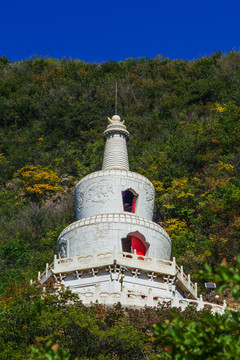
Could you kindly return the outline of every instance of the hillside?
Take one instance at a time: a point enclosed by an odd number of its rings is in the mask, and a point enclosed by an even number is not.
[[[240,53],[232,52],[225,55],[219,53],[194,61],[175,60],[156,58],[129,59],[123,62],[108,62],[101,64],[91,64],[71,59],[58,60],[37,58],[27,61],[11,62],[5,57],[0,58],[0,117],[1,121],[0,170],[1,191],[0,195],[1,215],[0,256],[1,269],[0,280],[0,292],[12,282],[36,277],[37,271],[44,269],[46,262],[51,262],[56,251],[56,239],[61,230],[75,219],[73,192],[75,183],[87,174],[101,168],[104,144],[102,137],[107,117],[114,114],[114,84],[118,81],[118,113],[124,118],[131,135],[128,145],[131,170],[147,176],[155,185],[156,193],[155,221],[164,227],[172,238],[173,254],[184,267],[185,272],[194,272],[202,268],[204,261],[215,266],[225,258],[229,264],[239,252],[240,220],[239,214],[240,196],[239,165],[240,95],[239,91],[240,77]]]

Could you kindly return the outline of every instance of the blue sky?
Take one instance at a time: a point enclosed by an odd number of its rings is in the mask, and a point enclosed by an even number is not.
[[[109,60],[119,61],[129,58],[149,57],[154,58],[159,54],[170,58],[197,59],[217,51],[227,52],[240,49],[240,1],[204,0],[184,0],[180,1],[174,0],[137,0],[119,1],[99,0],[57,0],[0,0],[0,17],[1,21],[0,42],[0,56],[6,56],[12,61],[28,59],[35,55],[43,57],[66,58],[70,57],[89,62],[103,62]]]

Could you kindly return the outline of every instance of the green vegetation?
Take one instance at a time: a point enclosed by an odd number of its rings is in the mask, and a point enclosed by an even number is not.
[[[113,324],[107,330],[96,318],[96,309],[87,310],[77,302],[73,303],[69,317],[64,306],[55,311],[57,305],[46,305],[40,295],[30,295],[31,291],[38,291],[18,284],[22,281],[36,278],[37,271],[44,270],[46,262],[50,263],[56,250],[56,239],[63,228],[75,220],[73,192],[75,182],[87,174],[101,168],[104,145],[101,134],[105,128],[107,116],[113,115],[115,81],[119,86],[118,113],[125,119],[127,127],[131,134],[128,147],[131,170],[145,175],[154,183],[156,190],[156,203],[154,219],[167,230],[172,238],[173,254],[184,267],[185,271],[195,273],[202,269],[205,262],[216,272],[223,259],[230,265],[228,277],[232,283],[236,282],[233,295],[239,297],[239,272],[235,271],[235,260],[240,250],[240,219],[239,214],[240,196],[239,163],[240,137],[240,54],[234,51],[224,55],[220,52],[195,61],[144,58],[98,64],[91,64],[72,59],[62,60],[37,58],[27,61],[11,62],[5,57],[0,58],[0,216],[1,220],[0,241],[0,273],[1,313],[3,334],[0,341],[0,347],[5,349],[4,358],[26,358],[25,352],[30,355],[31,345],[35,346],[32,357],[41,358],[41,353],[47,352],[50,359],[74,358],[91,359],[128,359],[154,358],[157,349],[166,347],[169,351],[162,351],[164,358],[189,359],[185,356],[174,357],[179,348],[172,347],[171,334],[167,334],[168,344],[164,343],[161,336],[175,327],[177,335],[186,336],[179,329],[186,326],[192,339],[197,332],[200,337],[205,328],[203,322],[210,322],[205,314],[200,322],[194,321],[201,315],[187,315],[182,319],[166,314],[167,325],[155,314],[138,315],[147,328],[132,321],[131,315],[123,315],[117,326]],[[231,340],[238,350],[239,344],[233,314],[228,319],[216,318],[216,329],[228,339],[230,333],[236,334]],[[22,310],[17,305],[17,295],[20,291],[26,291],[29,299],[37,299],[24,304]],[[151,325],[158,320],[162,321],[162,327],[156,327],[156,348],[147,339],[151,335]],[[64,319],[64,330],[53,327],[54,321],[61,325],[60,316]],[[197,359],[208,359],[201,351],[193,356]],[[232,355],[226,347],[227,358],[238,359],[239,355]],[[194,343],[186,344],[186,348],[179,350],[190,352]],[[229,326],[221,333],[221,324],[224,320]],[[80,339],[89,331],[89,343]],[[25,312],[33,315],[29,319],[22,317]],[[21,324],[27,325],[28,330],[20,329]],[[104,310],[104,320],[109,311]],[[152,317],[153,321],[146,320],[147,316]],[[97,354],[97,348],[102,350]]]
[[[119,304],[109,310],[97,304],[87,308],[69,292],[63,291],[56,295],[41,294],[41,289],[21,283],[10,287],[5,295],[1,297],[0,304],[1,313],[0,320],[0,345],[1,359],[6,360],[12,359],[16,360],[27,359],[45,359],[64,360],[77,358],[82,360],[93,359],[103,360],[122,359],[130,360],[149,359],[156,359],[157,346],[147,339],[153,335],[152,326],[156,321],[165,321],[169,316],[170,308],[161,306],[154,309],[148,308],[141,310],[131,310],[125,311]],[[184,318],[200,319],[202,313],[197,313],[190,307],[184,314]]]
[[[151,339],[155,345],[160,346],[159,353],[156,359],[173,359],[190,360],[194,359],[203,360],[221,360],[228,359],[237,360],[240,356],[240,311],[229,311],[222,315],[213,315],[207,312],[202,314],[199,319],[190,319],[183,315],[178,315],[173,311],[169,313],[171,319],[167,319],[154,325],[154,337]],[[216,269],[216,274],[213,275],[210,267],[206,264],[206,270],[208,270],[208,275],[210,279],[215,281],[219,286],[218,290],[219,294],[225,288],[230,286],[235,299],[239,299],[240,295],[240,277],[239,273],[240,265],[240,255],[238,257],[234,267],[227,267],[225,263],[219,265]]]
[[[98,304],[94,304],[87,309],[70,291],[62,290],[57,294],[41,293],[41,286],[32,286],[22,283],[15,285],[11,285],[0,299],[0,343],[1,359],[58,360],[68,360],[75,359],[88,360],[133,359],[165,360],[169,359],[198,360],[239,359],[240,351],[240,312],[228,312],[223,315],[213,315],[208,312],[197,312],[191,306],[181,313],[179,309],[171,310],[166,304],[153,308],[145,308],[141,310],[123,309],[119,303],[114,308],[106,308]],[[222,264],[216,270],[215,280],[223,286],[231,286],[238,299],[240,287],[239,276],[240,257],[233,268],[229,268]]]
[[[190,360],[194,359],[209,360],[239,359],[240,353],[240,338],[239,334],[240,316],[240,312],[222,315],[211,315],[209,312],[204,314],[199,321],[194,321],[190,319],[184,319],[183,316],[176,316],[173,312],[171,320],[166,320],[162,323],[158,323],[154,325],[155,331],[154,343],[162,347],[156,359],[173,359]]]

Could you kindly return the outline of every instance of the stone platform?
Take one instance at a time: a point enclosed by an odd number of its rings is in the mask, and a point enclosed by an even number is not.
[[[201,310],[207,307],[214,313],[223,313],[226,307],[226,303],[223,306],[203,301],[202,296],[198,297],[197,292],[197,284],[192,282],[190,276],[185,274],[182,267],[178,267],[174,257],[172,261],[145,256],[140,256],[135,253],[131,254],[122,251],[114,250],[114,251],[94,253],[88,255],[76,256],[69,258],[59,259],[55,256],[54,261],[49,267],[47,263],[45,272],[38,274],[38,279],[42,285],[56,290],[63,285],[68,288],[73,292],[78,294],[84,305],[88,306],[96,302],[104,305],[111,306],[119,302],[125,307],[129,307],[140,308],[146,306],[157,306],[158,303],[165,304],[170,304],[171,307],[177,307],[183,310],[190,305],[195,306],[197,310]]]

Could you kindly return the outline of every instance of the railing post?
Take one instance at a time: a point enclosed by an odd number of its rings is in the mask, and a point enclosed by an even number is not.
[[[197,310],[201,310],[204,309],[204,304],[203,299],[201,294],[199,297]]]
[[[95,299],[94,302],[98,301],[99,304],[99,285],[96,285],[95,288],[95,295],[94,293],[95,297],[94,295]]]
[[[73,263],[76,267],[77,263],[77,256],[75,251],[73,258]]]
[[[179,305],[179,299],[177,295],[177,293],[175,293],[175,294],[171,301],[171,306],[173,307],[177,307],[178,309]]]
[[[223,302],[223,308],[226,309],[227,307],[227,303],[225,299]]]
[[[180,269],[181,269],[180,276],[181,274],[181,278],[183,281],[183,267],[182,265]]]
[[[127,295],[125,287],[123,285],[123,288],[121,294],[121,303],[123,306],[127,306]]]
[[[57,266],[57,256],[55,253],[54,258],[54,269],[56,272]]]
[[[190,289],[191,287],[191,278],[189,273],[188,275],[188,285]]]
[[[134,249],[133,256],[134,261],[138,260],[137,259],[136,249]]]
[[[46,278],[48,275],[49,265],[50,264],[46,263],[46,276],[45,274]]]
[[[195,282],[195,292],[197,297],[197,293],[198,289],[197,286],[197,282]]]
[[[149,288],[148,293],[147,299],[148,297],[147,306],[148,306],[152,307],[153,305],[153,297],[152,290],[153,289]]]
[[[152,266],[156,268],[157,266],[157,262],[155,256],[154,258],[154,254],[153,253],[152,260]]]
[[[176,259],[177,258],[173,257],[172,265],[175,273],[176,273]]]
[[[38,281],[42,280],[41,279],[41,274],[39,270],[38,275]]]

